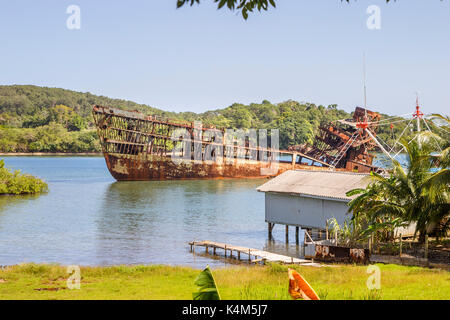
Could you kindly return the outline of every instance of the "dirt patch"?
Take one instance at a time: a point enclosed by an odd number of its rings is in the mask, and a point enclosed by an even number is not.
[[[67,288],[63,287],[52,287],[48,288],[39,288],[33,289],[36,291],[55,291],[64,290]]]
[[[428,253],[428,260],[424,259],[425,253],[424,244],[406,241],[403,243],[402,258],[399,257],[399,250],[398,243],[394,246],[391,244],[386,244],[382,246],[378,250],[374,250],[374,260],[392,261],[389,263],[398,263],[393,261],[398,259],[399,263],[409,265],[424,265],[437,268],[450,269],[450,241],[445,241],[438,243],[434,242],[430,243]]]
[[[450,265],[450,244],[441,245],[431,245],[428,252],[428,258],[430,263],[445,264]],[[406,248],[404,252],[415,257],[423,258],[425,253],[424,247],[423,245],[415,244],[410,248]]]

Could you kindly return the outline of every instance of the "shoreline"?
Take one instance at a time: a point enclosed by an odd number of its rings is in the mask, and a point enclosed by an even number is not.
[[[60,152],[20,152],[14,153],[0,153],[0,156],[103,156],[102,152],[82,152],[78,153],[66,152],[68,153]]]
[[[413,263],[406,261],[407,263],[401,263],[397,256],[381,255],[375,255],[376,258],[369,262],[370,265],[383,265],[388,266],[420,268],[426,270],[440,270],[450,272],[450,264],[430,262],[422,263]],[[204,268],[187,264],[155,263],[147,263],[100,264],[75,264],[82,268],[97,268],[101,269],[122,267],[131,268],[144,266],[145,267],[156,267],[179,268],[184,268],[201,271]],[[264,264],[249,264],[244,262],[228,261],[223,265],[213,266],[215,270],[238,268],[253,268],[257,269],[263,267],[269,267],[273,265],[288,267],[286,266],[302,267],[310,267],[317,268],[314,266],[294,264],[294,265],[275,262]],[[29,261],[20,263],[0,265],[0,272],[8,268],[20,267],[24,265],[38,265],[45,266],[68,267],[70,264],[55,262],[33,262]],[[338,267],[368,267],[364,264],[359,264],[335,262],[318,261],[317,262],[323,267],[335,268]]]

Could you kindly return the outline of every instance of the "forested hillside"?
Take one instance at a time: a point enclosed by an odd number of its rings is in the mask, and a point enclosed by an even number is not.
[[[91,152],[100,151],[100,147],[92,120],[91,110],[94,104],[111,106],[131,110],[137,110],[147,113],[170,117],[175,116],[175,114],[135,103],[134,102],[94,95],[89,93],[82,93],[64,89],[33,86],[0,86],[0,152]]]
[[[0,152],[87,152],[100,151],[100,147],[92,120],[91,110],[94,104],[116,107],[129,110],[138,110],[146,114],[154,114],[170,118],[179,119],[188,121],[199,120],[205,124],[225,128],[278,128],[280,132],[280,148],[286,148],[290,145],[308,142],[312,142],[319,124],[339,119],[350,118],[351,114],[337,108],[337,105],[324,106],[306,103],[301,103],[290,100],[275,104],[265,100],[261,103],[254,103],[247,105],[236,103],[224,109],[220,109],[198,114],[191,112],[173,113],[133,102],[62,89],[33,86],[0,86]],[[389,128],[384,128],[382,138],[389,139],[391,133]],[[404,126],[399,125],[394,128],[394,132],[399,132]]]

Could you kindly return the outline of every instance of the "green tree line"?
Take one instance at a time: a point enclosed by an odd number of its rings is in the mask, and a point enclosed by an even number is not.
[[[124,100],[105,97],[62,89],[33,86],[12,85],[14,86],[0,86],[0,152],[93,152],[100,151],[100,147],[97,137],[91,111],[94,104],[116,107],[127,110],[137,110],[149,115],[156,115],[168,118],[187,121],[199,120],[205,124],[222,128],[245,128],[272,129],[276,128],[280,130],[280,148],[285,149],[291,145],[306,143],[312,143],[317,132],[319,125],[340,119],[351,118],[351,114],[343,110],[338,109],[337,105],[324,106],[290,100],[279,103],[272,103],[266,100],[259,103],[243,104],[235,103],[226,108],[208,111],[202,113],[184,112],[178,113],[164,111],[153,107]],[[392,143],[405,127],[406,123],[397,123],[392,130],[387,126],[380,127],[379,136],[388,143]]]

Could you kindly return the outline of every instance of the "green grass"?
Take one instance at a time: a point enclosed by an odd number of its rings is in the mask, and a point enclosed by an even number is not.
[[[192,294],[196,289],[194,281],[201,270],[184,267],[160,266],[156,265],[144,266],[81,267],[81,289],[68,290],[66,283],[67,279],[66,267],[57,265],[24,264],[0,270],[0,299],[192,299]],[[378,265],[381,270],[381,290],[369,291],[366,286],[368,275],[366,266],[336,265],[337,266],[319,268],[294,266],[313,287],[322,299],[450,299],[450,272],[442,270],[392,265]],[[287,266],[275,265],[265,266],[243,266],[212,269],[222,299],[289,299]],[[58,289],[53,291],[47,290],[49,288]]]

